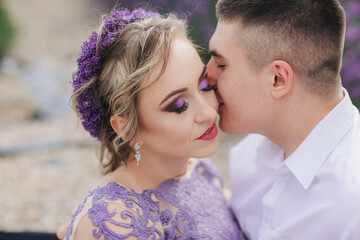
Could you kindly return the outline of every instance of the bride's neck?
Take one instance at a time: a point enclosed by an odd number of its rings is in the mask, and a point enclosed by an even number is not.
[[[179,158],[177,159],[169,157],[163,156],[157,156],[157,155],[145,152],[141,152],[141,158],[138,167],[136,161],[136,160],[133,154],[130,155],[126,165],[121,167],[114,171],[115,176],[121,184],[125,185],[125,187],[130,188],[134,190],[140,191],[148,189],[154,189],[158,186],[163,182],[169,179],[176,178],[182,176],[186,174],[188,169],[188,158]]]

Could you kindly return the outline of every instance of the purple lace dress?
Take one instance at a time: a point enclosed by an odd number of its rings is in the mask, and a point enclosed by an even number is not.
[[[213,240],[228,239],[244,239],[223,196],[222,190],[221,179],[211,164],[209,160],[199,160],[188,178],[171,179],[164,182],[155,189],[138,192],[130,190],[112,181],[105,186],[97,188],[89,193],[74,215],[66,235],[66,240],[73,239],[77,225],[83,217],[89,217],[93,226],[91,230],[94,237],[104,239],[125,239],[129,237],[136,237],[141,240],[154,239],[178,240],[200,239]],[[118,204],[118,207],[109,209],[109,204]]]

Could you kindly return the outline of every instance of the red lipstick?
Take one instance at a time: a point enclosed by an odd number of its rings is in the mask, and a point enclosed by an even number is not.
[[[214,139],[217,135],[218,134],[218,130],[216,124],[214,123],[213,125],[204,132],[204,134],[199,137],[198,140],[210,140]]]

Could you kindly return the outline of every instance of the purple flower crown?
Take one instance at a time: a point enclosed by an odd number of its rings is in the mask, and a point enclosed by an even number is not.
[[[140,8],[133,10],[133,13],[127,9],[116,11],[118,10],[113,10],[108,18],[105,18],[102,31],[99,33],[93,31],[88,41],[83,42],[77,63],[78,68],[71,82],[75,92],[87,84],[96,76],[100,75],[101,69],[101,54],[113,44],[119,34],[119,31],[129,24],[141,20],[151,17],[159,16],[159,13],[147,11]],[[80,118],[84,127],[92,136],[98,140],[101,138],[101,130],[105,113],[100,100],[96,95],[96,84],[92,84],[77,94],[76,107],[81,116]],[[98,41],[99,35],[100,33],[100,40]]]

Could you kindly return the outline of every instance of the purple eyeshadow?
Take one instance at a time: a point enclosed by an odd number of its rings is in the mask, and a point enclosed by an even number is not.
[[[209,87],[208,86],[207,78],[203,78],[205,79],[201,80],[200,85],[202,89]]]
[[[176,105],[179,109],[180,108],[184,105],[184,99],[182,98],[180,98],[176,100]]]

